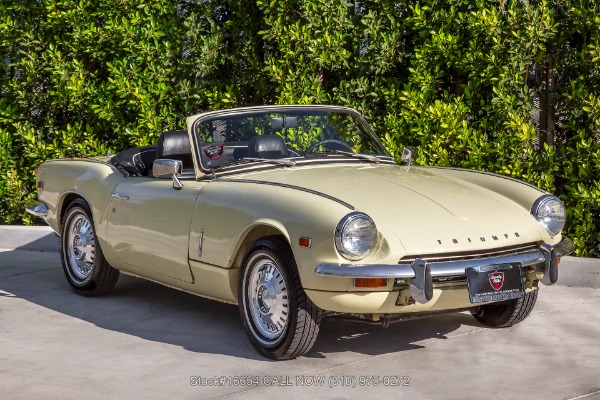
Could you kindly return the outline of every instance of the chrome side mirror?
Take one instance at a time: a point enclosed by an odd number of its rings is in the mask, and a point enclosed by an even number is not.
[[[153,163],[153,167],[152,172],[155,177],[160,178],[167,178],[171,177],[173,181],[173,189],[180,190],[184,186],[178,178],[182,172],[182,163],[180,160],[162,159],[156,159]]]
[[[407,166],[409,167],[413,160],[413,151],[409,148],[405,147],[403,150],[401,160],[403,162],[407,162],[408,164]]]

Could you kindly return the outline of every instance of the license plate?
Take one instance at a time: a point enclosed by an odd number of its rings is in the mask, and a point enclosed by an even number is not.
[[[521,298],[525,296],[523,285],[522,272],[522,268],[521,264],[498,264],[486,266],[470,267],[466,269],[469,294],[471,303],[476,303],[492,301],[497,301]]]

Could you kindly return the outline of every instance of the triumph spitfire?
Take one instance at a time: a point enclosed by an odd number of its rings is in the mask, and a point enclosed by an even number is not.
[[[490,173],[454,168],[411,166],[412,152],[405,149],[400,165],[395,162],[360,114],[349,108],[333,106],[264,106],[207,112],[187,118],[187,130],[163,132],[156,145],[129,149],[112,156],[83,159],[60,159],[45,161],[37,171],[38,206],[30,206],[26,211],[43,218],[58,233],[64,274],[74,291],[85,296],[103,295],[113,288],[121,271],[201,296],[239,305],[241,322],[252,345],[263,355],[278,360],[291,359],[307,353],[315,342],[322,317],[340,317],[384,325],[404,319],[449,312],[470,311],[477,320],[494,327],[509,327],[527,318],[535,304],[540,285],[557,282],[559,259],[573,250],[573,242],[560,234],[565,224],[565,208],[560,199],[524,182]]]

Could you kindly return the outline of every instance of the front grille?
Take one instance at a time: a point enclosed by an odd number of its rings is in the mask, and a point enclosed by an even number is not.
[[[539,247],[536,243],[522,245],[490,250],[485,252],[471,253],[467,252],[440,254],[436,254],[416,256],[415,255],[407,256],[399,260],[398,264],[411,264],[417,258],[421,258],[429,263],[444,262],[487,258],[521,253],[538,249]]]

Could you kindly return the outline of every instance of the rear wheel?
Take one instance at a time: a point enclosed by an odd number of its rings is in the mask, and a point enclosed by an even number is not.
[[[243,263],[239,283],[239,305],[241,320],[252,345],[264,356],[278,360],[293,359],[308,352],[314,343],[318,334],[322,312],[306,295],[301,284],[293,254],[286,241],[278,237],[266,237],[255,242]]]
[[[473,316],[478,320],[483,323],[490,326],[499,328],[512,326],[524,320],[531,312],[536,302],[538,294],[538,289],[525,294],[525,297],[496,304],[484,305],[472,312]]]
[[[109,265],[104,256],[97,240],[90,209],[86,202],[81,199],[77,199],[70,204],[62,220],[61,231],[61,257],[64,271],[69,284],[76,293],[86,296],[95,296],[105,294],[113,288],[119,276],[119,271]]]

